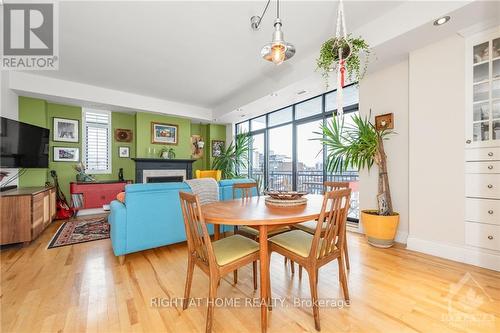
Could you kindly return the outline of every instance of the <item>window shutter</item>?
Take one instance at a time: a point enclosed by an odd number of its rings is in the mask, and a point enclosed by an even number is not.
[[[89,110],[85,110],[84,115],[85,137],[85,161],[86,171],[90,173],[111,173],[111,160],[110,143],[111,137],[110,133],[111,129],[111,115],[108,111]]]

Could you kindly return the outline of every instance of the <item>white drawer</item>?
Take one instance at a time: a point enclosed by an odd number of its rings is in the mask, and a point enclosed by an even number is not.
[[[500,200],[486,199],[466,198],[465,205],[465,219],[466,221],[487,223],[492,224],[500,225]]]
[[[485,161],[483,162],[466,162],[465,167],[465,173],[485,173],[489,174],[494,173],[500,173],[500,161]]]
[[[500,199],[500,174],[466,174],[466,178],[465,191],[466,197],[488,198],[491,199]]]
[[[468,161],[487,161],[500,160],[500,147],[496,147],[494,148],[484,148],[466,149],[465,152],[465,160]]]
[[[500,226],[486,224],[465,222],[465,243],[468,245],[494,250],[500,251]]]

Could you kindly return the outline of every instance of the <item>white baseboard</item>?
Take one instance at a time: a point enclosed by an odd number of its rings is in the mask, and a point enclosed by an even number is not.
[[[77,215],[78,216],[94,215],[99,214],[103,214],[108,212],[110,211],[105,211],[104,209],[100,208],[93,208],[91,209],[84,209],[78,210]]]
[[[407,232],[402,232],[398,231],[395,237],[395,242],[403,244],[407,244],[408,234]]]
[[[473,265],[498,271],[500,271],[500,253],[496,254],[491,252],[487,252],[480,249],[464,246],[434,242],[434,241],[425,240],[413,237],[408,237],[407,242],[407,249],[428,254],[447,259]]]

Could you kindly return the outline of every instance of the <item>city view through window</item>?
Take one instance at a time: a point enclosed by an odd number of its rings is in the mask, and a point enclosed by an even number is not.
[[[240,174],[255,179],[259,185],[261,192],[265,189],[286,191],[295,190],[318,194],[323,193],[323,182],[327,180],[332,181],[348,181],[353,190],[349,218],[355,222],[359,217],[359,211],[358,174],[356,170],[351,170],[341,173],[331,173],[326,170],[326,156],[321,142],[317,139],[321,138],[321,124],[331,121],[336,114],[336,91],[327,93],[236,125],[236,134],[249,132],[252,137],[251,150],[249,158],[249,167],[245,170],[240,170]],[[350,85],[344,89],[344,122],[349,123],[352,115],[358,111],[358,86]]]

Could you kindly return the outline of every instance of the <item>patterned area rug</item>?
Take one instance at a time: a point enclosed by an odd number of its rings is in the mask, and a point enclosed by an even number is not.
[[[48,249],[58,247],[98,240],[110,238],[109,232],[110,228],[106,216],[102,216],[98,217],[89,217],[66,221],[66,222],[62,224],[52,239],[49,244]]]

